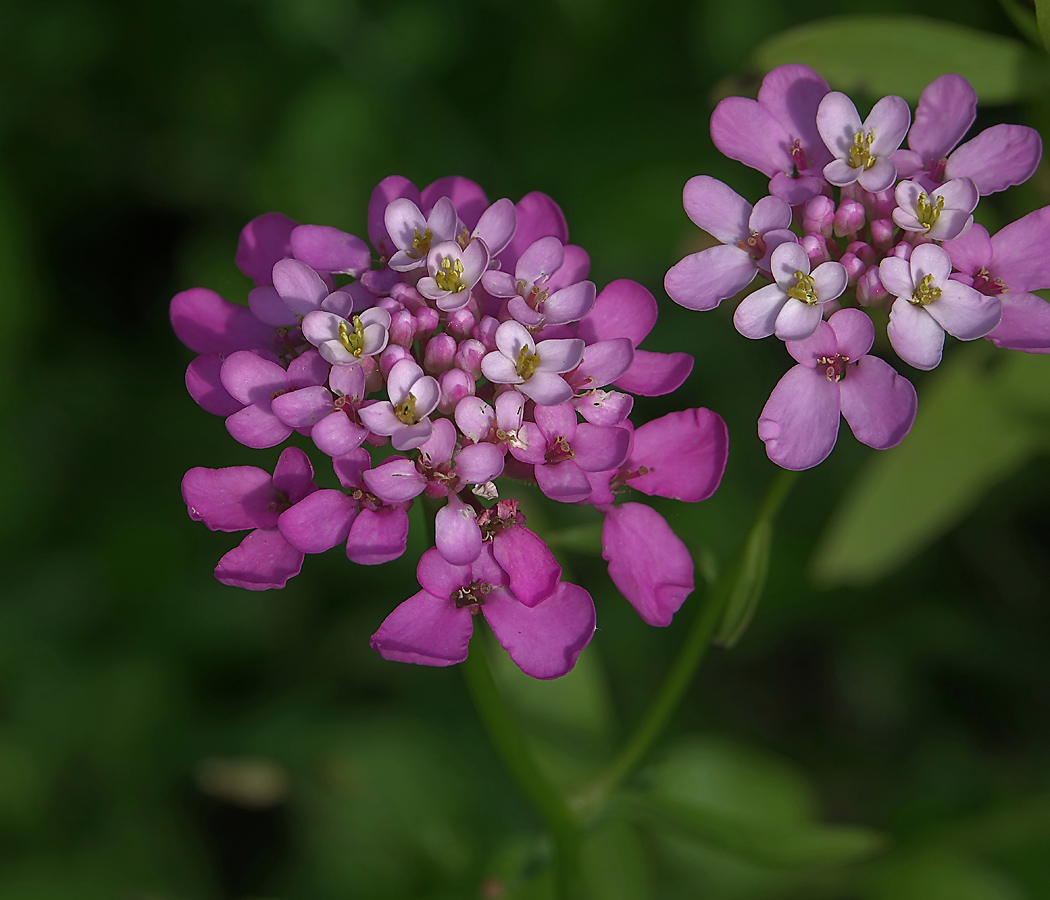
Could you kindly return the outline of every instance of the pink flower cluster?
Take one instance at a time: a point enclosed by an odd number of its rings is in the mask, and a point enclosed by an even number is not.
[[[942,75],[923,90],[914,117],[902,97],[879,99],[863,122],[853,102],[804,65],[785,65],[768,73],[755,100],[733,96],[719,103],[711,116],[711,138],[722,153],[770,176],[769,195],[753,205],[723,183],[704,175],[691,178],[684,190],[684,207],[691,220],[717,243],[686,257],[668,271],[664,285],[670,297],[685,308],[708,311],[761,279],[766,283],[743,297],[733,316],[736,329],[747,338],[780,337],[799,364],[783,377],[761,413],[758,432],[772,461],[787,469],[805,469],[823,462],[836,442],[841,412],[859,440],[879,450],[897,445],[910,430],[918,404],[913,386],[882,360],[870,355],[875,329],[865,312],[876,308],[889,313],[888,340],[898,357],[913,367],[929,371],[940,363],[945,332],[965,341],[986,337],[1000,348],[1050,354],[1050,305],[1031,292],[1050,287],[1050,206],[1031,213],[992,236],[973,220],[979,198],[1027,180],[1039,164],[1042,149],[1038,132],[1020,125],[996,125],[961,143],[976,118],[977,97],[971,85],[959,75]]]
[[[294,445],[284,449],[272,475],[258,467],[192,468],[181,486],[190,515],[214,530],[249,533],[215,568],[220,582],[255,590],[283,587],[309,555],[342,546],[352,563],[376,566],[405,554],[411,506],[419,500],[434,522],[434,544],[416,565],[420,590],[391,612],[372,637],[371,646],[387,659],[442,666],[465,660],[475,615],[481,614],[518,667],[539,679],[568,672],[595,632],[595,606],[584,588],[562,581],[562,570],[544,540],[529,528],[516,501],[499,497],[502,478],[530,482],[555,502],[594,505],[603,516],[602,549],[614,584],[649,624],[666,625],[695,586],[691,555],[660,514],[644,503],[615,501],[626,490],[695,502],[717,489],[727,458],[727,433],[721,417],[706,409],[687,409],[635,427],[630,418],[635,395],[660,396],[678,388],[693,369],[690,355],[639,349],[657,319],[656,299],[641,285],[623,279],[596,290],[585,250],[569,243],[566,222],[558,206],[541,192],[489,203],[479,186],[463,178],[444,178],[421,190],[396,175],[377,185],[368,208],[368,244],[348,232],[268,214],[249,222],[240,236],[236,264],[256,283],[243,307],[201,287],[179,293],[170,304],[175,334],[197,355],[185,372],[188,392],[206,411],[222,416],[232,437],[253,449],[275,447],[297,432],[329,459],[340,488],[318,488],[308,454]]]

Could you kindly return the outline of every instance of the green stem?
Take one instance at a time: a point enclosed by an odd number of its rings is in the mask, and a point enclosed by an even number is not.
[[[636,769],[665,728],[682,699],[711,642],[712,637],[721,620],[729,591],[719,590],[719,582],[708,593],[709,600],[694,620],[683,645],[643,719],[619,754],[600,776],[581,797],[581,805],[593,808]],[[780,470],[767,489],[754,518],[756,524],[774,517],[797,477],[797,472]],[[730,572],[733,566],[727,566],[725,571]],[[746,534],[741,546],[747,541]]]
[[[561,794],[540,772],[529,749],[527,737],[509,711],[495,683],[480,633],[472,641],[469,654],[462,668],[476,708],[489,737],[508,771],[531,803],[547,823],[555,842],[557,897],[561,900],[574,900],[584,897],[579,861],[580,830],[578,821]]]

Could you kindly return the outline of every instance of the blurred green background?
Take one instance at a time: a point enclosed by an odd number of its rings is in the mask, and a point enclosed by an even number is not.
[[[639,421],[685,406],[711,406],[728,420],[732,453],[721,491],[699,507],[657,503],[708,573],[728,557],[774,472],[754,431],[759,409],[790,360],[778,342],[749,343],[732,330],[730,308],[699,315],[676,308],[661,291],[663,272],[701,241],[680,207],[684,181],[703,171],[757,200],[765,179],[714,153],[706,126],[720,97],[755,91],[764,68],[791,59],[813,63],[862,107],[892,89],[910,99],[940,71],[961,71],[990,99],[977,123],[1026,122],[1050,137],[1047,61],[1033,46],[1030,6],[966,0],[937,8],[970,31],[897,20],[889,42],[871,24],[782,36],[842,11],[840,4],[541,1],[532,4],[246,0],[150,4],[128,0],[3,0],[0,6],[0,300],[5,325],[0,460],[4,586],[0,603],[0,899],[5,900],[126,900],[547,897],[543,827],[498,764],[476,721],[460,673],[383,662],[367,639],[393,606],[416,589],[412,564],[354,568],[337,551],[309,560],[285,591],[255,594],[218,585],[210,569],[241,537],[211,533],[188,519],[178,485],[190,466],[273,465],[279,451],[247,451],[184,393],[182,373],[191,356],[168,328],[167,303],[175,291],[200,284],[242,302],[249,286],[232,262],[240,226],[269,209],[365,235],[367,197],[382,176],[403,173],[421,186],[448,173],[475,178],[493,199],[542,189],[559,201],[599,283],[634,277],[658,295],[663,318],[646,347],[694,352],[697,369],[677,395],[638,402]],[[864,898],[868,900],[1020,900],[1050,897],[1050,359],[1009,353],[956,343],[937,372],[913,374],[920,394],[919,423],[902,448],[876,455],[844,432],[829,462],[800,478],[778,522],[767,594],[741,643],[708,659],[669,733],[614,814],[590,834],[584,856],[597,898]],[[598,606],[599,632],[572,675],[554,684],[526,683],[504,662],[499,672],[553,777],[577,786],[598,768],[640,715],[702,600],[701,588],[666,631],[647,628],[612,588],[597,550],[595,513],[539,503],[526,491],[531,525],[554,540],[568,575],[589,588]],[[982,201],[978,216],[992,229],[1050,202],[1047,163],[1025,187]],[[912,13],[916,4],[890,0],[879,14]],[[418,527],[406,560],[423,550]]]

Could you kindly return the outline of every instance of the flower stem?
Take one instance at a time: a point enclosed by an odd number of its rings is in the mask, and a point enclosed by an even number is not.
[[[730,592],[723,583],[723,579],[731,576],[734,566],[727,566],[722,576],[708,592],[708,600],[694,620],[683,645],[651,704],[646,715],[618,755],[595,782],[580,797],[580,805],[592,809],[635,770],[664,730],[686,691],[711,642],[712,637],[722,618]],[[797,472],[780,470],[769,485],[753,520],[752,529],[773,519],[797,477]],[[747,544],[746,534],[741,543],[741,549]]]
[[[506,706],[494,680],[480,633],[472,639],[470,652],[462,668],[478,714],[505,767],[550,828],[556,849],[556,896],[561,900],[578,900],[584,896],[579,861],[580,830],[578,821],[561,794],[540,771],[529,749],[528,739]]]

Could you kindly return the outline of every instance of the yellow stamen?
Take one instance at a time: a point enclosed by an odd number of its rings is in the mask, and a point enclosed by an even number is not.
[[[464,270],[463,262],[458,259],[454,260],[450,257],[446,257],[442,260],[440,268],[434,277],[439,289],[453,293],[461,292],[467,286],[461,281]]]
[[[813,276],[804,274],[801,270],[797,270],[793,275],[797,280],[797,284],[793,287],[787,290],[788,296],[809,305],[813,305],[819,302],[815,292],[814,280]]]
[[[877,158],[871,155],[870,150],[875,138],[875,130],[873,129],[866,135],[861,131],[856,132],[853,145],[850,149],[848,163],[853,168],[869,169],[876,164]]]
[[[540,362],[540,357],[538,353],[530,353],[527,345],[523,345],[520,351],[516,366],[516,372],[518,376],[524,380],[528,380],[534,373]]]
[[[426,226],[422,235],[417,226],[414,230],[414,235],[412,248],[406,252],[412,259],[419,259],[426,255],[429,251],[433,237],[432,230]]]
[[[917,218],[923,226],[927,235],[937,220],[944,206],[944,196],[938,197],[935,205],[930,204],[927,194],[924,191],[919,194],[917,201]]]
[[[912,297],[909,302],[917,306],[924,306],[937,299],[941,296],[942,292],[941,288],[933,286],[933,274],[927,274],[921,280],[914,290]]]
[[[364,330],[359,316],[352,316],[352,322],[354,330],[351,334],[345,321],[340,322],[338,328],[338,338],[340,342],[345,349],[358,359],[362,356],[364,343]]]
[[[403,402],[394,406],[394,412],[397,418],[405,425],[414,425],[419,421],[416,415],[416,408],[415,410],[416,399],[412,393],[409,393]]]

